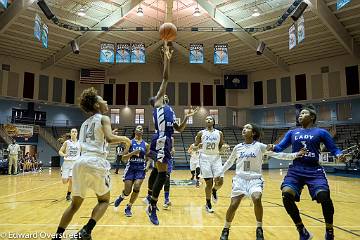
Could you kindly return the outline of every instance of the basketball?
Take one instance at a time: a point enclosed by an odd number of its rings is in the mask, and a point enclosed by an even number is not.
[[[163,40],[171,41],[175,40],[176,36],[177,30],[176,26],[172,23],[165,23],[161,25],[159,30],[160,34],[160,38]]]

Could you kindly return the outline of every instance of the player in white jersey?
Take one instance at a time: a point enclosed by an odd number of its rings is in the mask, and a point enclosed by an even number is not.
[[[130,140],[124,136],[117,136],[112,133],[110,120],[108,116],[104,115],[108,110],[107,102],[101,97],[93,87],[83,90],[80,99],[80,105],[83,110],[91,116],[81,126],[79,139],[81,146],[81,156],[79,160],[75,162],[73,169],[73,195],[71,204],[65,211],[62,217],[55,236],[53,239],[57,240],[61,239],[66,228],[68,226],[74,215],[79,209],[82,204],[88,189],[92,189],[95,193],[98,199],[98,203],[93,210],[90,219],[86,225],[79,231],[74,239],[91,239],[91,233],[96,224],[104,214],[109,205],[110,195],[110,163],[106,160],[107,152],[107,143],[113,144],[124,143],[128,149],[130,145]]]
[[[194,144],[193,144],[189,146],[188,152],[190,155],[190,170],[192,175],[191,180],[195,180],[193,179],[196,178],[196,187],[199,187],[200,185],[200,180],[199,182],[200,176],[199,178],[200,173],[200,169],[199,156],[200,155],[199,150],[194,148]]]
[[[194,148],[200,147],[200,153],[199,158],[201,174],[204,179],[206,183],[205,191],[206,197],[206,208],[207,212],[212,213],[215,211],[212,209],[211,198],[211,194],[215,204],[217,201],[217,190],[220,189],[223,184],[222,167],[222,162],[221,158],[220,153],[224,144],[224,137],[222,132],[214,128],[215,120],[211,115],[206,118],[206,129],[199,131],[195,139]]]
[[[64,161],[62,165],[62,180],[63,184],[68,184],[68,192],[67,190],[66,200],[69,201],[71,200],[72,182],[72,171],[74,163],[79,159],[80,155],[80,145],[78,141],[77,142],[77,137],[78,133],[76,128],[72,128],[70,133],[71,139],[65,141],[59,151],[59,155],[63,157],[64,157]]]
[[[232,185],[231,202],[226,214],[226,221],[220,240],[227,240],[229,235],[229,230],[236,211],[241,201],[244,196],[251,197],[254,204],[254,210],[257,222],[256,236],[256,240],[264,240],[262,225],[263,209],[261,199],[262,196],[263,186],[262,170],[263,156],[266,155],[281,159],[292,160],[303,155],[306,151],[301,151],[297,153],[277,153],[266,150],[272,147],[256,141],[260,138],[261,133],[259,128],[254,124],[247,124],[243,127],[242,134],[244,142],[235,146],[229,158],[225,163],[222,170],[222,175],[236,162],[236,173],[232,180]]]

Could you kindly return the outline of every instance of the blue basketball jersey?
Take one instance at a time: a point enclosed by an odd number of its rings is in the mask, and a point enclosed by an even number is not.
[[[131,140],[131,145],[129,151],[130,152],[132,152],[136,150],[140,150],[140,152],[139,156],[132,156],[129,161],[132,164],[143,164],[145,163],[146,147],[146,142],[143,140],[139,143],[134,139]]]
[[[164,105],[164,106],[156,108],[155,107],[153,111],[153,115],[154,125],[155,123],[156,134],[158,138],[166,136],[170,138],[171,138],[174,132],[173,125],[176,119],[175,113],[172,108],[168,105]]]
[[[276,145],[274,149],[275,152],[280,152],[284,150],[292,144],[292,153],[297,152],[304,148],[308,150],[308,153],[304,156],[300,158],[295,159],[293,162],[294,165],[315,166],[319,165],[320,142],[323,142],[329,151],[335,156],[337,156],[343,152],[337,148],[329,132],[323,129],[319,128],[311,128],[307,129],[301,128],[295,128],[297,129],[289,130],[279,144]]]

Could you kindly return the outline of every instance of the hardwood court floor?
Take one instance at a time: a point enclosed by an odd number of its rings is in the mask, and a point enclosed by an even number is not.
[[[194,187],[172,187],[170,196],[173,205],[171,210],[162,210],[163,192],[159,202],[160,211],[158,215],[160,220],[160,226],[152,226],[144,212],[145,208],[141,200],[146,195],[147,182],[145,181],[138,200],[133,208],[133,217],[127,218],[122,214],[126,202],[120,206],[120,213],[114,213],[112,205],[93,231],[93,239],[109,240],[114,239],[145,240],[149,239],[170,240],[214,240],[218,239],[223,226],[225,214],[229,203],[229,196],[231,188],[231,176],[235,173],[231,171],[225,175],[225,182],[223,187],[219,192],[219,202],[215,206],[215,214],[205,213],[204,206],[204,184],[198,189]],[[51,233],[55,231],[63,211],[70,204],[64,200],[66,188],[61,182],[59,169],[46,169],[41,173],[34,173],[16,176],[0,176],[0,239],[10,239],[8,233]],[[332,176],[328,175],[335,207],[335,231],[336,239],[348,240],[360,238],[360,179]],[[266,240],[285,240],[298,239],[298,235],[290,219],[282,206],[281,196],[279,186],[285,173],[278,170],[264,171],[265,187],[263,199],[264,211],[264,231]],[[255,239],[255,219],[251,202],[247,199],[242,202],[233,222],[230,234],[230,239]],[[308,229],[315,234],[314,239],[324,239],[324,227],[321,206],[311,201],[306,188],[299,205],[303,220]],[[93,193],[89,191],[88,196],[79,212],[75,216],[66,233],[74,233],[85,224],[96,201]],[[112,174],[112,202],[122,189],[123,185],[120,175]],[[177,170],[173,174],[172,179],[187,179],[190,175],[189,171]]]

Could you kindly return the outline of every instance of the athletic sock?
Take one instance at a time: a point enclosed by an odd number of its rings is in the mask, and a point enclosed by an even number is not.
[[[169,192],[164,192],[165,202],[168,202],[169,200]]]
[[[67,196],[70,196],[71,194],[72,193],[68,191],[67,194]]]
[[[231,222],[229,222],[225,221],[225,223],[224,228],[225,228],[229,229],[231,226]]]
[[[206,205],[209,206],[207,207],[211,209],[212,208],[211,201],[210,199],[206,199]]]
[[[257,222],[257,227],[263,228],[262,227],[262,222]]]
[[[298,231],[302,231],[304,229],[304,225],[302,222],[297,224],[296,225]]]
[[[96,225],[96,221],[94,219],[90,219],[86,225],[84,226],[84,230],[85,229],[87,233],[91,234],[91,232],[95,226]]]

